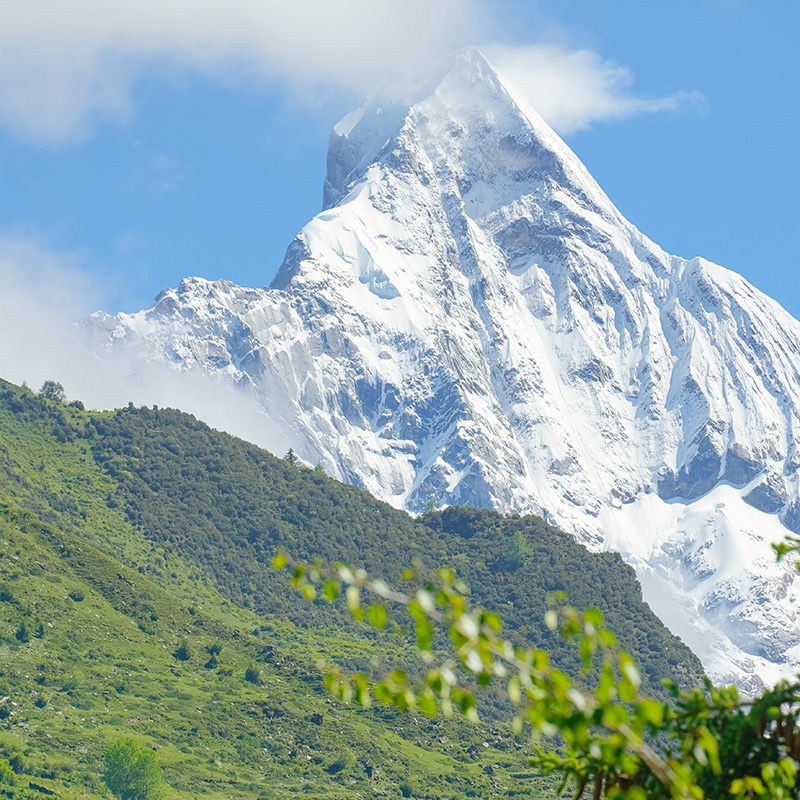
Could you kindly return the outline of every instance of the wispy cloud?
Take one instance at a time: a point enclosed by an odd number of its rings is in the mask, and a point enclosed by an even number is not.
[[[525,46],[505,45],[490,45],[482,48],[493,65],[522,95],[549,124],[560,133],[567,134],[587,127],[593,122],[620,119],[641,114],[665,111],[674,111],[702,105],[704,101],[703,95],[696,91],[681,91],[666,96],[651,98],[637,96],[633,91],[634,75],[629,68],[604,59],[590,49],[571,50],[556,44],[543,43]]]
[[[106,363],[86,350],[74,324],[92,312],[102,300],[81,268],[80,262],[75,256],[47,251],[32,241],[0,236],[0,376],[15,383],[26,382],[36,391],[46,379],[63,383],[69,399],[81,399],[89,408],[115,408],[128,404],[175,407],[194,414],[209,424],[261,445],[279,455],[290,446],[280,427],[259,411],[252,398],[197,372],[179,373],[166,366],[122,357]]]
[[[97,116],[123,118],[130,112],[130,88],[141,71],[149,67],[198,70],[205,73],[291,84],[298,92],[316,92],[326,87],[364,92],[399,69],[424,63],[467,43],[492,23],[480,0],[317,0],[295,0],[285,3],[257,0],[115,0],[31,0],[0,4],[0,120],[24,135],[60,141],[85,134]]]
[[[30,0],[0,4],[0,121],[23,136],[62,141],[86,136],[99,118],[125,119],[131,112],[131,90],[138,76],[155,68],[163,74],[188,69],[228,80],[246,80],[290,87],[297,96],[312,100],[331,88],[364,94],[403,70],[415,71],[463,45],[500,40],[503,27],[491,0],[294,0],[290,4],[255,0],[119,0]],[[627,67],[607,61],[591,50],[565,48],[555,43],[527,46],[508,45],[484,47],[487,56],[504,71],[546,119],[561,132],[575,131],[595,121],[684,107],[699,101],[699,94],[683,92],[649,100],[632,92],[633,75]]]

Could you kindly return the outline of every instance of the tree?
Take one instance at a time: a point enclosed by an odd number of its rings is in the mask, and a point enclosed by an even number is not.
[[[521,566],[529,557],[533,555],[533,549],[526,539],[522,531],[517,529],[509,541],[504,552],[504,559],[507,564],[513,568]]]
[[[53,401],[59,404],[64,404],[66,401],[66,394],[63,385],[58,382],[50,380],[45,380],[42,386],[38,393],[39,397]]]
[[[700,800],[760,798],[767,800],[798,798],[800,749],[800,683],[780,684],[752,701],[741,701],[735,688],[714,688],[710,683],[686,693],[669,684],[674,702],[665,704],[639,694],[640,673],[632,658],[619,648],[596,608],[585,612],[563,605],[564,595],[556,595],[544,622],[578,647],[584,664],[580,675],[572,677],[552,666],[544,650],[524,648],[501,636],[502,622],[494,612],[469,605],[465,587],[449,568],[442,568],[409,595],[393,591],[383,582],[342,564],[331,567],[293,563],[292,585],[312,602],[319,596],[332,603],[342,596],[354,619],[382,630],[398,608],[408,614],[426,670],[421,680],[413,681],[401,668],[374,682],[366,673],[344,674],[335,666],[328,668],[324,685],[339,698],[368,707],[375,701],[408,711],[415,708],[430,717],[459,713],[472,721],[479,718],[474,689],[501,684],[515,710],[511,726],[518,735],[524,731],[561,737],[561,747],[546,751],[536,746],[532,764],[563,776],[562,790],[573,780],[579,798],[590,785],[594,800]],[[290,564],[288,557],[279,551],[272,564],[278,570]],[[419,572],[410,569],[403,577],[420,583]],[[451,651],[442,652],[441,639],[449,640]],[[800,542],[783,548],[784,552],[800,549]],[[435,639],[437,628],[448,636]]]
[[[30,632],[26,623],[25,620],[22,620],[15,634],[16,639],[23,643],[28,643],[30,640]]]
[[[299,464],[299,460],[291,447],[290,447],[286,454],[285,453],[284,460],[292,466],[296,466]]]
[[[191,654],[188,643],[184,640],[174,653],[174,657],[182,661],[187,661],[191,659]]]
[[[18,784],[18,780],[13,770],[9,764],[9,762],[4,759],[0,758],[0,784],[3,784],[13,786]]]
[[[125,737],[118,740],[108,749],[105,759],[104,781],[112,793],[120,800],[156,800],[160,797],[163,784],[161,770],[156,754],[148,748],[142,746],[134,739]]]

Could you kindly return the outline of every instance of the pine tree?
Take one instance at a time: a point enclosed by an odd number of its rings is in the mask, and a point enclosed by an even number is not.
[[[299,464],[299,460],[291,447],[290,447],[288,451],[284,457],[284,460],[288,462],[292,466],[296,466]]]
[[[191,658],[191,654],[189,648],[188,643],[184,641],[180,646],[174,653],[174,657],[182,661],[187,661]]]
[[[26,643],[30,641],[30,632],[24,620],[22,620],[15,634],[16,638],[22,643]]]

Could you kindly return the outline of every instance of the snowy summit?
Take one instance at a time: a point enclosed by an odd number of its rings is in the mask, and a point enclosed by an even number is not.
[[[130,315],[95,314],[84,324],[96,352],[207,372],[251,395],[270,425],[280,426],[301,458],[398,506],[420,512],[430,500],[541,514],[592,548],[617,550],[637,570],[646,599],[664,622],[696,652],[715,681],[735,681],[747,691],[800,669],[800,584],[792,564],[777,565],[769,544],[800,528],[800,456],[796,445],[800,420],[800,323],[736,274],[699,258],[688,260],[668,255],[625,220],[569,148],[491,67],[477,50],[460,51],[426,77],[374,98],[344,118],[331,133],[323,211],[297,234],[270,289],[254,289],[190,278],[160,294],[153,308]]]

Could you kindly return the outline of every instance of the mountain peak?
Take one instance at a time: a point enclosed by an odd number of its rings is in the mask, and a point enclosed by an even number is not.
[[[343,197],[350,182],[359,176],[380,153],[387,143],[398,134],[413,108],[427,103],[428,107],[453,108],[472,105],[477,102],[486,107],[499,101],[505,105],[515,105],[513,100],[495,71],[478,48],[468,47],[455,52],[421,75],[389,85],[366,100],[337,123],[330,135],[326,177],[323,192],[323,211],[336,205]]]
[[[372,96],[338,122],[330,135],[323,195],[323,212],[339,205],[373,165],[400,153],[407,164],[419,164],[422,149],[429,154],[426,160],[441,163],[443,157],[458,172],[461,165],[485,164],[481,182],[488,186],[505,182],[502,201],[510,201],[509,192],[530,193],[533,183],[550,182],[581,198],[581,203],[605,216],[620,217],[609,200],[573,152],[513,87],[505,83],[478,48],[471,47],[456,51],[420,77],[395,84]]]
[[[477,47],[471,46],[457,51],[441,61],[436,71],[440,81],[446,78],[474,83],[479,83],[498,88],[502,86],[499,76],[482,53]]]

